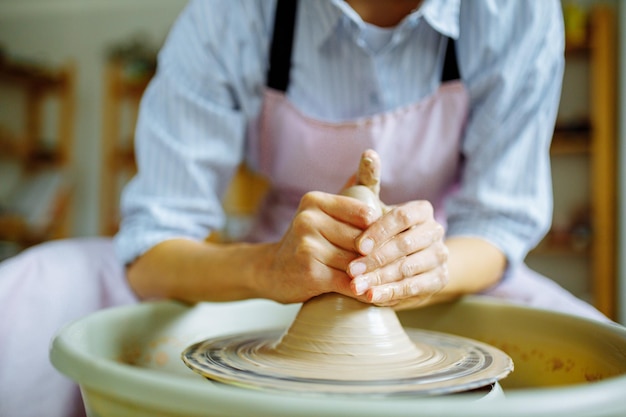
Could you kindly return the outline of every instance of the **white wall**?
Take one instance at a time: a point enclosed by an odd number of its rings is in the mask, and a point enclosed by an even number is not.
[[[183,0],[0,0],[0,44],[11,54],[15,54],[22,58],[40,60],[54,64],[60,64],[70,59],[75,61],[78,68],[76,138],[74,152],[77,183],[74,231],[77,236],[97,235],[99,220],[99,190],[101,162],[100,145],[102,125],[101,118],[102,111],[105,53],[110,46],[125,42],[138,34],[146,37],[157,46],[161,44],[174,20],[187,1]]]

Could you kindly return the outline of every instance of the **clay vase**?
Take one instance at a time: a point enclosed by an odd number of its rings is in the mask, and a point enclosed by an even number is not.
[[[326,294],[313,298],[303,304],[293,322],[274,346],[264,352],[312,366],[307,372],[308,377],[360,380],[392,378],[397,378],[402,371],[419,363],[426,353],[424,349],[420,349],[408,336],[399,321],[394,310],[388,307],[376,307],[339,294]],[[432,352],[428,352],[428,356],[432,358]]]

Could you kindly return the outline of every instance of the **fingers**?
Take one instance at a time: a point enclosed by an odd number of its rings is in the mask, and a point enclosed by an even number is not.
[[[361,249],[365,248],[369,254],[353,261],[349,267],[349,274],[354,277],[370,271],[383,270],[389,266],[395,266],[401,275],[407,277],[423,271],[425,262],[421,257],[428,255],[436,258],[433,262],[441,263],[447,260],[447,249],[443,243],[444,229],[440,224],[433,221],[415,226],[393,237],[381,245],[376,245],[375,241],[365,240],[361,246]],[[427,248],[431,250],[425,253],[420,252]],[[416,256],[409,256],[413,254],[419,254]],[[400,262],[405,256],[407,258]]]
[[[378,293],[378,289],[397,282],[407,286],[399,292],[396,286],[391,286],[396,292],[390,295],[402,298],[421,294],[428,289],[437,292],[443,288],[447,282],[447,266],[448,250],[443,242],[439,241],[422,250],[400,258],[395,261],[384,266],[367,271],[363,270],[362,258],[351,262],[349,268],[349,275],[354,276],[351,285],[355,295],[362,295],[375,288],[374,293]],[[414,282],[415,277],[421,278],[434,275],[436,279],[432,285],[421,286]],[[361,274],[353,275],[354,271],[358,272],[363,271]],[[385,294],[378,294],[382,297]]]
[[[394,208],[364,232],[357,240],[356,245],[360,253],[365,255],[350,262],[347,273],[353,278],[351,286],[356,296],[364,296],[372,303],[383,305],[391,305],[410,298],[425,299],[438,292],[447,284],[448,278],[447,264],[448,250],[443,240],[444,228],[434,220],[432,207],[429,203],[417,201]]]
[[[319,209],[320,205],[315,196],[305,196],[302,205],[292,221],[289,233],[293,242],[294,255],[303,263],[306,259],[314,260],[328,267],[345,271],[349,263],[355,256],[353,240],[363,231],[348,223],[340,222],[323,210]]]
[[[368,302],[381,306],[391,306],[396,307],[404,304],[404,308],[413,307],[426,303],[434,295],[440,292],[448,281],[448,273],[446,265],[442,265],[436,269],[424,274],[401,281],[388,284],[373,288],[367,291],[364,295]]]
[[[394,282],[371,288],[365,295],[368,300],[375,304],[383,305],[387,304],[392,305],[406,299],[415,298],[426,300],[443,289],[448,281],[448,273],[446,265],[444,264],[434,269],[410,278],[406,278],[401,281]]]
[[[294,234],[300,237],[304,240],[307,238],[312,239],[316,239],[321,236],[323,240],[332,243],[335,247],[353,252],[354,239],[363,231],[358,228],[349,224],[338,221],[323,211],[306,209],[298,212],[292,221],[291,228]]]
[[[305,194],[301,200],[298,210],[300,212],[307,210],[320,210],[329,216],[338,221],[358,228],[360,234],[366,228],[373,224],[379,217],[378,211],[359,200],[351,197],[320,192],[310,192]],[[350,247],[354,248],[355,239],[350,242]]]
[[[432,205],[427,201],[414,201],[389,209],[379,221],[371,225],[356,241],[356,247],[359,252],[364,255],[369,255],[372,250],[381,246],[391,239],[395,238],[403,232],[417,225],[423,224],[430,221],[434,222],[434,218]],[[437,233],[443,233],[443,227],[433,226],[439,229]],[[412,244],[412,242],[406,242],[406,244]]]

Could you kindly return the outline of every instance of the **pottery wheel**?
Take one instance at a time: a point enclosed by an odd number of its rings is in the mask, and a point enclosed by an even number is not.
[[[182,355],[184,363],[194,371],[209,379],[248,388],[322,394],[413,395],[440,395],[472,390],[489,386],[508,375],[513,369],[513,362],[504,352],[481,342],[452,335],[416,329],[403,329],[393,309],[372,306],[337,294],[315,297],[303,305],[291,326],[287,330],[279,329],[224,336],[196,343],[185,350]]]

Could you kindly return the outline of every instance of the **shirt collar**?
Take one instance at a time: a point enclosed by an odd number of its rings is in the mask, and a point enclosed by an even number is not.
[[[363,22],[356,12],[343,0],[329,0],[325,1],[304,1],[300,3],[311,7],[310,12],[316,14],[317,30],[313,31],[313,42],[320,47],[332,39],[342,25],[362,25]],[[419,9],[410,14],[396,28],[403,31],[414,27],[422,17],[435,31],[457,40],[459,33],[460,0],[425,0]]]
[[[422,6],[422,10],[425,20],[437,31],[446,36],[454,39],[458,39],[460,28],[459,18],[460,14],[460,0],[426,0]]]

